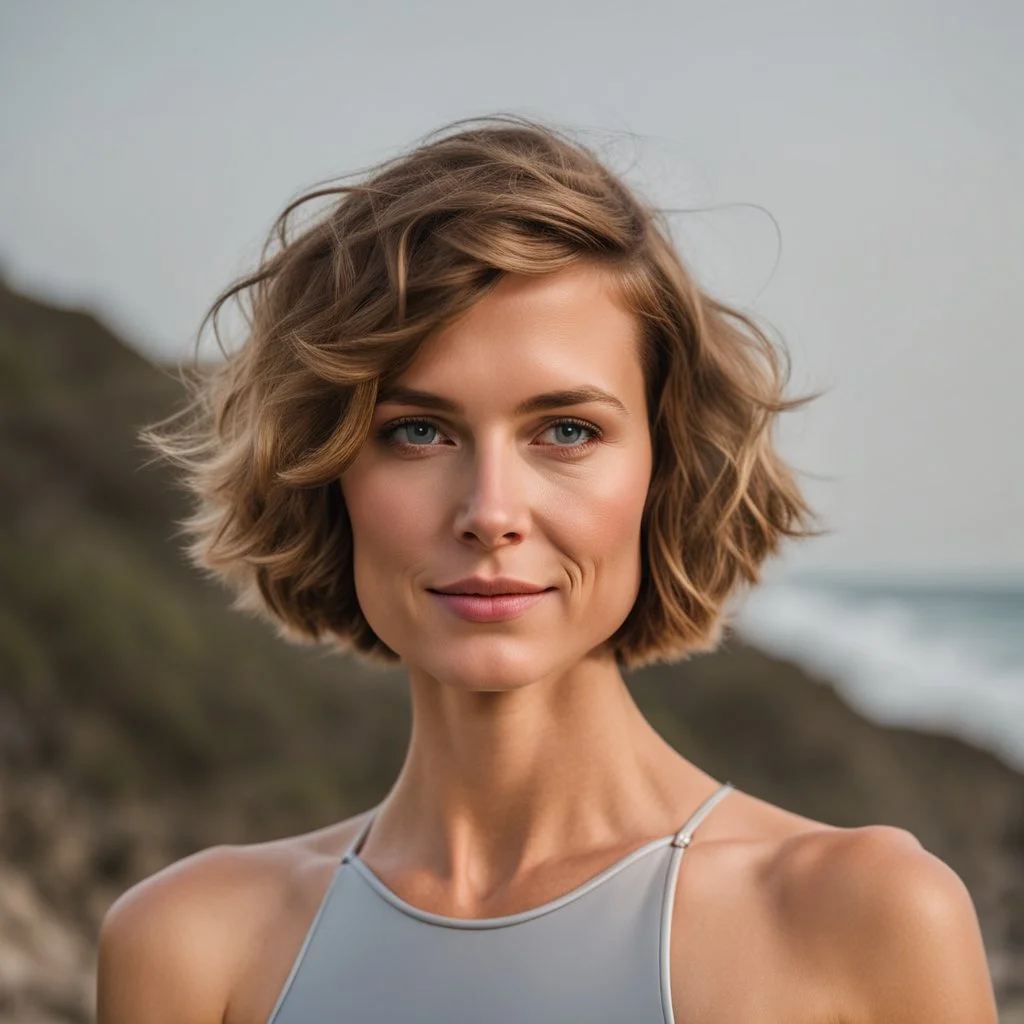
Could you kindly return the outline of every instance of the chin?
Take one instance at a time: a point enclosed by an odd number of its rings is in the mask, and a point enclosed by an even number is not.
[[[405,663],[448,685],[467,692],[504,692],[523,688],[565,667],[564,647],[556,653],[533,639],[494,636],[476,638],[462,642],[449,639],[431,649],[412,652],[412,657],[402,656]]]

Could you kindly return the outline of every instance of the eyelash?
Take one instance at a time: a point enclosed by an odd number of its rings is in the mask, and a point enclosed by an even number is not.
[[[443,429],[440,424],[429,418],[421,417],[404,417],[388,423],[378,431],[378,438],[390,447],[399,451],[437,447],[437,445],[413,445],[394,441],[391,436],[399,427],[408,424],[426,424],[443,433]],[[567,417],[552,421],[544,426],[545,431],[553,427],[569,423],[586,429],[594,435],[590,440],[574,445],[547,445],[550,447],[570,452],[569,458],[577,457],[575,453],[583,453],[589,451],[601,438],[603,434],[599,427],[584,420],[571,417]]]

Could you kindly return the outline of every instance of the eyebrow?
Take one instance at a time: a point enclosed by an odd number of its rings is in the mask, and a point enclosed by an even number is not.
[[[590,385],[547,392],[530,397],[519,404],[513,412],[518,415],[582,404],[597,403],[611,407],[628,417],[629,413],[624,404],[612,394],[602,389]],[[460,415],[465,411],[460,404],[448,398],[428,392],[399,385],[394,385],[387,388],[378,396],[376,404],[391,403],[413,405]]]

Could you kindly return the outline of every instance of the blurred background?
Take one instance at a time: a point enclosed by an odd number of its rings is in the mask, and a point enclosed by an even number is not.
[[[130,884],[197,848],[302,832],[361,811],[384,796],[401,762],[410,722],[402,675],[281,642],[184,563],[173,529],[186,504],[165,470],[147,466],[134,432],[180,403],[175,363],[190,360],[201,315],[223,285],[253,266],[275,215],[305,187],[397,154],[449,120],[501,111],[526,114],[575,133],[648,198],[667,209],[680,251],[712,292],[754,314],[791,354],[790,394],[825,389],[824,397],[781,421],[776,438],[832,534],[787,548],[743,606],[722,650],[628,678],[641,707],[668,740],[707,772],[794,811],[844,827],[883,822],[907,828],[965,879],[980,915],[1003,1022],[1024,1022],[1024,408],[1021,400],[1024,226],[1024,7],[1006,0],[855,4],[520,3],[511,8],[444,0],[419,6],[181,0],[173,5],[51,2],[0,7],[0,894],[0,1022],[91,1021],[96,927],[109,903]]]

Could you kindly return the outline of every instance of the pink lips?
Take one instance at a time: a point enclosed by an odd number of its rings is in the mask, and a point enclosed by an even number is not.
[[[531,593],[513,593],[492,595],[444,593],[429,591],[432,595],[454,613],[467,620],[478,622],[495,622],[516,618],[528,609],[538,603],[551,592],[552,588]]]

